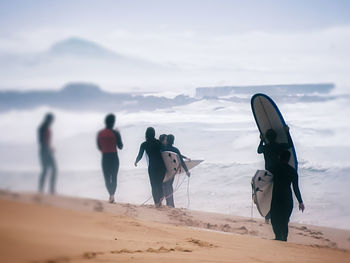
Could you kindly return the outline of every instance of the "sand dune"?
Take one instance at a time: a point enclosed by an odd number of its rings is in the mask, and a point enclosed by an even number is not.
[[[27,193],[15,193],[3,191],[0,195],[1,216],[0,221],[0,262],[35,262],[39,263],[80,262],[268,262],[350,262],[350,231],[305,225],[291,224],[289,243],[274,241],[271,226],[266,224],[262,220],[164,207],[157,209],[152,206],[139,206],[128,204],[110,204],[97,200],[58,196],[46,196]]]

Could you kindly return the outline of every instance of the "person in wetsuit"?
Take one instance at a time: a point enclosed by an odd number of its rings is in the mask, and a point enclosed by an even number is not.
[[[102,168],[104,176],[105,182],[106,187],[110,196],[109,199],[110,204],[115,202],[115,197],[114,197],[117,185],[117,176],[119,168],[119,161],[117,149],[118,148],[121,150],[123,147],[122,139],[119,130],[115,130],[113,129],[115,122],[115,114],[108,114],[105,119],[105,129],[98,132],[97,139],[97,148],[101,151],[102,155]]]
[[[146,141],[141,144],[139,151],[134,164],[137,168],[137,164],[142,158],[144,151],[147,153],[149,160],[148,172],[152,190],[152,194],[154,202],[157,208],[161,206],[161,202],[163,195],[162,185],[166,170],[165,165],[163,159],[161,155],[161,145],[160,141],[155,138],[155,131],[153,127],[148,127],[145,134]]]
[[[38,131],[39,153],[40,159],[41,161],[42,171],[39,178],[39,192],[42,193],[44,189],[44,185],[48,169],[51,169],[50,186],[49,192],[54,195],[55,191],[56,175],[57,172],[56,165],[53,153],[53,149],[51,145],[52,134],[51,129],[51,125],[54,119],[54,115],[51,113],[47,113],[41,125],[39,126]]]
[[[292,147],[292,143],[289,134],[287,137],[289,142],[285,143],[277,143],[276,140],[277,136],[276,132],[272,129],[270,129],[265,133],[265,137],[264,138],[261,134],[260,139],[260,143],[257,150],[258,154],[264,154],[265,164],[265,169],[271,172],[271,171],[275,165],[279,162],[279,156],[283,150],[286,150]],[[288,134],[289,132],[289,127],[285,125],[284,129],[285,129]]]
[[[173,144],[175,139],[174,135],[170,134],[166,136],[166,140],[167,144],[166,145],[163,149],[163,151],[168,151],[175,152],[178,156],[181,164],[184,169],[185,169],[187,176],[190,176],[190,173],[183,159],[188,159],[186,156],[182,155],[178,148],[174,147]],[[171,207],[175,207],[174,203],[173,192],[173,184],[175,177],[173,177],[173,178],[163,183],[163,190],[166,200],[166,205]]]
[[[271,222],[275,235],[275,239],[282,241],[287,241],[288,233],[288,225],[290,216],[292,212],[293,206],[293,201],[291,187],[290,187],[292,183],[294,193],[299,203],[299,209],[303,212],[305,208],[301,195],[299,188],[298,181],[298,175],[295,169],[291,166],[288,163],[291,155],[289,151],[285,150],[280,154],[280,162],[275,165],[272,172],[274,176],[274,181],[271,205],[270,213],[271,215]]]
[[[289,134],[288,134],[287,139],[288,137],[288,143],[277,143],[276,140],[277,136],[276,132],[272,129],[269,129],[265,134],[265,139],[261,134],[260,137],[260,143],[257,150],[258,154],[262,154],[264,155],[265,163],[265,169],[271,172],[272,171],[274,166],[279,162],[279,157],[280,153],[284,150],[286,150],[292,147],[292,142],[291,142]],[[270,217],[270,213],[268,213],[265,217],[265,222],[269,224]],[[285,129],[287,133],[289,133],[289,127],[285,125],[284,129]]]

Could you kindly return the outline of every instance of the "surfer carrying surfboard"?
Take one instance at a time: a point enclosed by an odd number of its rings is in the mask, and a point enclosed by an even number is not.
[[[291,187],[290,187],[292,183],[294,193],[299,203],[299,209],[303,212],[305,208],[301,195],[299,188],[298,181],[298,176],[297,171],[293,167],[288,164],[291,154],[288,150],[284,150],[279,156],[280,160],[278,164],[275,165],[272,171],[274,184],[272,194],[271,208],[270,210],[271,218],[271,222],[275,235],[275,239],[282,241],[287,241],[288,233],[288,225],[290,216],[292,212],[293,206],[293,201]]]
[[[262,154],[264,155],[265,163],[265,169],[271,172],[273,168],[279,161],[279,154],[284,150],[290,149],[292,145],[290,140],[290,136],[287,136],[288,140],[288,143],[277,143],[276,140],[277,136],[276,132],[272,129],[268,129],[266,133],[265,134],[265,138],[261,133],[260,138],[261,140],[257,150],[258,154]],[[267,223],[268,224],[271,217],[270,213],[268,213],[265,217],[265,223]],[[284,130],[288,133],[289,133],[289,128],[288,126],[284,126]]]
[[[161,207],[161,200],[163,197],[163,191],[162,186],[164,177],[166,172],[166,168],[163,159],[161,155],[161,145],[160,141],[155,138],[155,131],[153,127],[148,127],[145,134],[146,141],[141,144],[139,151],[134,164],[137,168],[137,164],[142,158],[144,151],[147,153],[149,160],[148,172],[152,189],[152,194],[156,207]]]
[[[166,144],[163,148],[162,146],[162,151],[168,151],[173,152],[177,154],[180,161],[181,165],[184,169],[188,177],[189,175],[190,177],[190,173],[185,162],[184,162],[183,158],[190,160],[190,159],[183,155],[181,153],[179,149],[173,146],[174,140],[175,140],[175,136],[171,134],[169,134],[164,138],[162,137],[164,143],[166,140]],[[174,203],[173,192],[173,187],[174,177],[171,178],[171,179],[163,183],[163,189],[164,195],[166,199],[166,205],[168,206],[175,207]]]

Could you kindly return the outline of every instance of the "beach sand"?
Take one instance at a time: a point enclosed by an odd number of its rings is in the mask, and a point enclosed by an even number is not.
[[[123,203],[111,204],[104,201],[63,196],[40,195],[31,193],[17,193],[6,191],[0,191],[0,262],[7,263],[17,262],[46,263],[77,262],[232,262],[350,262],[350,231],[309,225],[290,224],[289,242],[274,241],[271,225],[265,224],[263,219],[255,219],[219,214],[164,207],[158,208],[149,205],[141,206]]]

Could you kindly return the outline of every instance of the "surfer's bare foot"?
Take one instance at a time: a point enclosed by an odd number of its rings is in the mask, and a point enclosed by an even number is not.
[[[109,201],[109,203],[115,203],[115,201],[114,196],[110,196]]]

